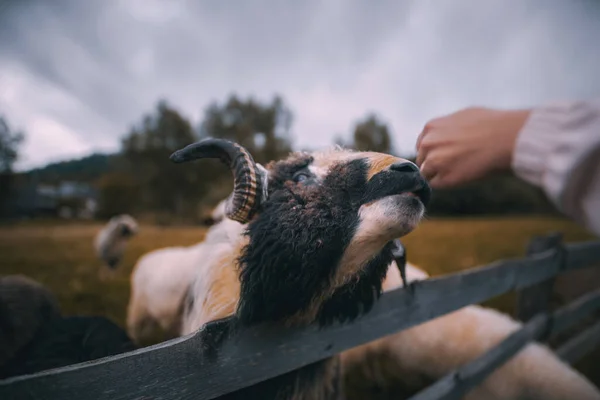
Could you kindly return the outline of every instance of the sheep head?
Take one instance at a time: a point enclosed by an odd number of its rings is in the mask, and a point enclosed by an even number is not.
[[[234,191],[227,201],[226,214],[229,218],[248,224],[245,234],[248,241],[241,251],[239,261],[241,287],[237,315],[241,322],[247,324],[268,321],[283,321],[290,324],[351,319],[370,308],[381,291],[381,285],[392,257],[392,240],[413,231],[423,216],[432,191],[415,164],[395,156],[371,152],[355,152],[338,148],[321,152],[293,153],[284,160],[273,162],[263,167],[255,163],[246,149],[226,140],[206,139],[175,152],[170,158],[177,163],[202,158],[219,158],[229,165],[234,175]]]
[[[138,230],[138,225],[134,218],[128,215],[124,214],[125,215],[120,215],[111,219],[111,222],[115,222],[115,231],[119,237],[125,238],[129,238],[137,234]]]

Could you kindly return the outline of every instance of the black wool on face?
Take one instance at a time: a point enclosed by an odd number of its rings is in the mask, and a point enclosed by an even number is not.
[[[348,283],[335,291],[332,297],[324,303],[318,316],[318,320],[321,325],[327,325],[337,321],[342,322],[351,321],[363,313],[370,311],[376,299],[380,297],[382,293],[382,283],[385,278],[389,264],[393,258],[392,250],[393,246],[392,241],[386,245],[382,251],[378,254],[368,263],[360,274],[355,277]]]
[[[241,289],[237,315],[241,323],[246,324],[282,320],[307,310],[314,302],[328,292],[331,279],[338,268],[338,264],[355,232],[359,221],[358,213],[366,186],[368,166],[364,160],[359,159],[334,166],[320,184],[307,186],[294,182],[291,178],[297,170],[306,169],[307,163],[296,162],[295,168],[285,161],[272,166],[274,179],[270,181],[270,195],[256,219],[248,225],[249,243],[243,250],[239,260]],[[377,256],[362,273],[361,279],[339,289],[326,304],[321,313],[322,321],[355,316],[358,312],[358,303],[372,304],[375,294],[381,292],[381,284],[392,253],[385,250],[381,256]],[[346,300],[349,304],[341,305]]]

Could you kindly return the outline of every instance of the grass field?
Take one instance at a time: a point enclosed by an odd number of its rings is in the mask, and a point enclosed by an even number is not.
[[[175,245],[190,245],[203,239],[205,229],[200,227],[172,227],[142,226],[139,235],[131,240],[117,274],[117,279],[107,282],[100,280],[98,274],[101,264],[96,258],[93,249],[93,237],[102,226],[98,224],[71,224],[28,223],[0,229],[0,274],[25,274],[47,285],[57,295],[65,314],[99,314],[107,316],[119,324],[124,326],[126,307],[129,296],[129,275],[136,260],[143,254],[154,249]],[[425,221],[418,229],[404,238],[409,260],[427,270],[434,276],[466,269],[503,258],[520,257],[524,254],[527,243],[532,236],[556,230],[563,232],[567,241],[577,241],[587,239],[591,237],[586,231],[566,220],[541,218],[512,218],[508,219],[472,219],[468,220],[442,219]],[[511,310],[512,304],[510,296],[505,296],[492,304],[507,311]]]
[[[129,275],[136,260],[144,253],[154,249],[175,245],[191,245],[203,239],[206,229],[197,227],[162,227],[142,225],[138,236],[131,240],[114,281],[101,281],[98,274],[101,264],[96,258],[93,249],[93,237],[102,226],[98,224],[50,223],[29,223],[0,228],[0,275],[11,274],[25,274],[47,285],[57,296],[65,314],[105,315],[123,327],[129,295]],[[528,242],[532,236],[557,231],[563,232],[566,241],[579,241],[593,238],[590,234],[569,221],[558,219],[528,217],[524,218],[480,219],[443,219],[427,220],[415,231],[404,238],[409,261],[427,270],[432,275],[440,275],[466,269],[500,259],[523,256]],[[512,313],[514,305],[514,295],[508,294],[492,300],[486,304]]]

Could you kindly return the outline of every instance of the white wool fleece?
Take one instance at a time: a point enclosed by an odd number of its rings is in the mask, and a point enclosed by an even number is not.
[[[384,358],[394,358],[394,370],[369,371],[369,376],[376,381],[380,379],[389,379],[390,374],[397,380],[414,389],[423,389],[422,377],[435,381],[484,354],[508,336],[522,327],[520,323],[498,311],[476,305],[471,305],[416,326],[343,353],[344,361],[351,365],[361,362],[365,354],[374,352]],[[538,343],[531,343],[467,394],[464,400],[493,400],[536,399],[557,400],[578,399],[585,400],[600,399],[600,392],[585,377],[563,362],[548,348]],[[402,286],[397,266],[392,262],[384,284],[385,292]],[[408,262],[406,272],[408,281],[427,279],[428,274]]]

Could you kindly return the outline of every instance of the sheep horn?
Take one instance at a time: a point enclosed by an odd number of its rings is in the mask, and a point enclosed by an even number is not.
[[[209,138],[189,145],[173,153],[170,158],[175,164],[205,158],[218,158],[230,168],[234,176],[234,190],[227,200],[225,212],[228,218],[244,224],[250,221],[258,209],[264,195],[266,187],[265,170],[256,164],[249,152],[243,147],[236,143],[227,140]]]

